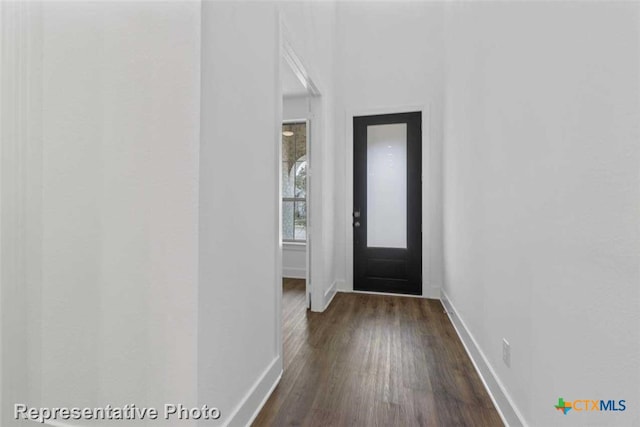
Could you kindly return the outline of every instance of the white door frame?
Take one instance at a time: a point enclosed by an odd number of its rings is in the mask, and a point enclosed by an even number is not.
[[[346,264],[345,281],[345,292],[374,293],[374,292],[353,291],[353,231],[352,222],[353,200],[353,118],[359,116],[413,112],[422,112],[422,117],[422,227],[423,231],[422,252],[422,295],[415,296],[411,295],[397,294],[398,296],[426,298],[439,298],[431,293],[428,281],[430,270],[429,262],[430,238],[431,234],[430,225],[431,212],[429,204],[431,187],[429,181],[429,170],[431,131],[429,109],[428,105],[401,105],[363,109],[355,109],[347,111],[346,115],[345,154],[345,170],[346,174],[345,187],[345,235],[345,260]]]

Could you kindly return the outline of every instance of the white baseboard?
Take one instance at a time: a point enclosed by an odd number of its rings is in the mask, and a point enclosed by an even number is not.
[[[226,420],[224,427],[233,426],[250,426],[255,419],[282,377],[283,369],[280,356],[277,356],[270,364],[258,379],[240,403]]]
[[[288,267],[283,267],[283,271],[282,273],[284,278],[305,279],[306,279],[306,269],[302,268]]]
[[[337,281],[334,281],[330,287],[325,291],[324,295],[324,299],[323,310],[321,311],[325,311],[331,303],[337,292]]]
[[[448,316],[465,348],[465,349],[498,411],[501,418],[507,427],[526,427],[528,426],[521,413],[514,403],[509,394],[490,364],[484,353],[449,299],[446,293],[442,290],[441,295],[441,300],[446,310]]]

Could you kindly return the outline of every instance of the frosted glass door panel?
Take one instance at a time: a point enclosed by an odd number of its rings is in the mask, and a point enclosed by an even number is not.
[[[371,125],[367,128],[367,247],[395,248],[407,248],[407,126],[405,122],[398,124]]]

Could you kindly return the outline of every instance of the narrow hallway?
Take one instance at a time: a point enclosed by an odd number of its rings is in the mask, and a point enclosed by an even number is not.
[[[452,426],[457,425],[480,426],[499,426],[503,424],[439,301],[417,298],[339,293],[325,313],[306,312],[303,280],[284,279],[283,308],[284,373],[281,381],[254,422],[254,426],[275,426],[294,425],[317,426]]]

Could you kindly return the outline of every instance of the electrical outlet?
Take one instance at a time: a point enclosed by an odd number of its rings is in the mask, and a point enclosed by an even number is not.
[[[503,337],[502,344],[502,355],[503,361],[507,367],[510,367],[511,363],[511,354],[510,345],[508,341],[504,338]]]

